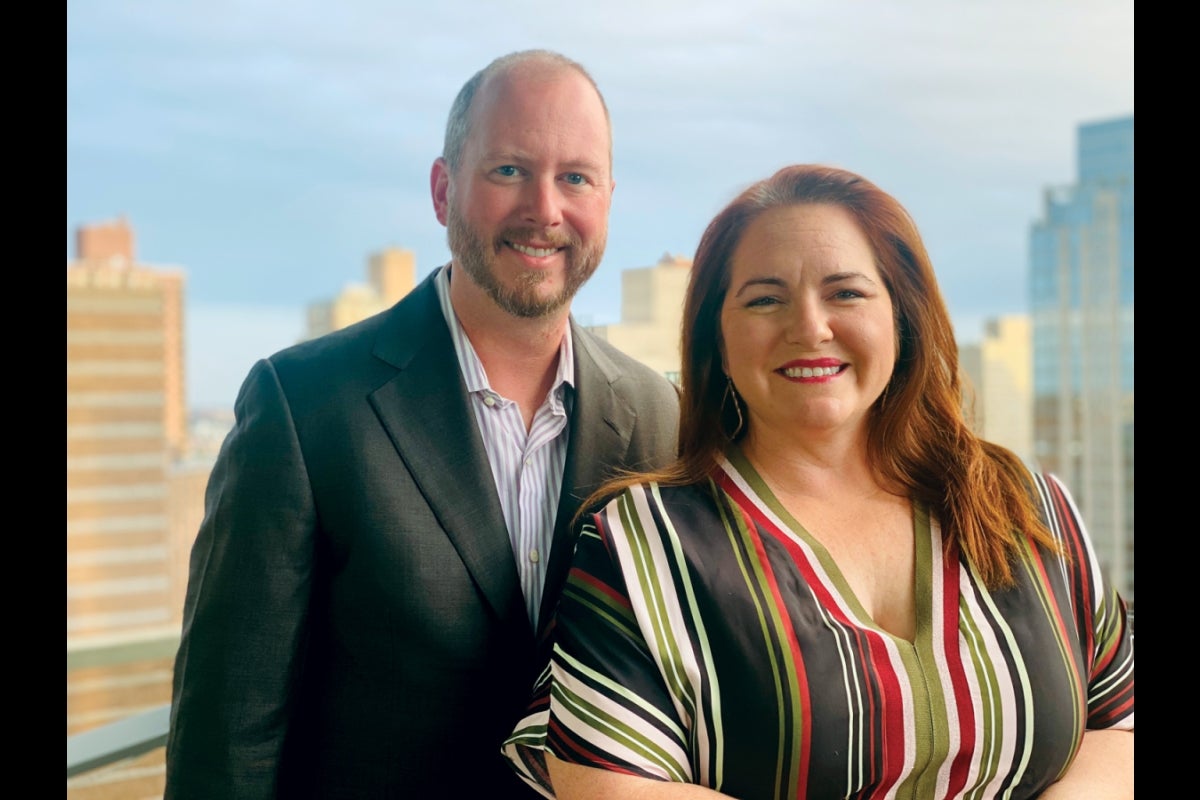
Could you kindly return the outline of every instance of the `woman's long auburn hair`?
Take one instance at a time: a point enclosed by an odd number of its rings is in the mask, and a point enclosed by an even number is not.
[[[964,414],[957,348],[949,315],[916,224],[897,200],[860,175],[825,165],[792,165],[747,188],[711,221],[701,238],[692,267],[682,319],[681,410],[676,461],[659,471],[622,474],[599,489],[581,507],[587,510],[633,484],[652,481],[671,486],[699,483],[711,477],[739,425],[735,398],[725,399],[727,380],[722,368],[720,316],[729,283],[733,253],[750,223],[769,209],[804,204],[835,204],[851,213],[871,244],[880,274],[892,299],[899,348],[892,377],[868,418],[868,455],[879,482],[927,506],[940,521],[947,550],[961,548],[987,586],[998,587],[1013,584],[1010,559],[1026,535],[1058,551],[1033,502],[1028,470],[1013,452],[979,438],[970,430]]]

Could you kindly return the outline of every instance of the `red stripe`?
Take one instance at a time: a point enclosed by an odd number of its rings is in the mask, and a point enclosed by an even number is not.
[[[633,776],[641,776],[641,774],[626,765],[615,762],[601,756],[595,751],[585,749],[577,744],[578,740],[561,727],[553,715],[548,724],[547,747],[554,755],[564,761],[590,767],[594,767]],[[568,751],[569,758],[564,758],[559,753],[564,750]],[[551,748],[551,743],[557,747]]]
[[[797,800],[803,800],[807,795],[807,781],[811,760],[811,714],[806,713],[811,706],[811,695],[804,662],[795,633],[795,627],[789,624],[785,626],[786,645],[791,652],[796,667],[795,678],[800,694],[800,731]],[[731,497],[742,514],[760,566],[766,577],[767,585],[778,614],[785,620],[791,620],[779,590],[776,576],[767,558],[761,537],[753,515],[756,509],[736,485],[722,472],[717,477],[717,482]]]
[[[873,788],[874,792],[885,793],[902,778],[904,769],[903,756],[906,737],[903,714],[886,715],[888,705],[903,708],[900,680],[888,656],[885,637],[877,631],[861,627],[844,613],[815,570],[800,545],[790,536],[781,531],[731,479],[722,474],[717,481],[731,496],[753,524],[749,526],[753,536],[757,527],[770,533],[787,551],[820,605],[840,624],[867,646],[865,661],[877,677],[882,698],[880,739],[868,738],[869,749],[863,755],[864,763],[873,763],[878,740],[887,744],[879,754],[882,758],[882,777]],[[809,708],[809,690],[793,629],[789,627],[788,632],[798,668],[797,679],[802,688],[804,708]],[[809,739],[812,719],[806,714],[803,720],[802,775],[807,774],[810,755]],[[768,573],[772,591],[781,610],[783,606],[773,574]],[[765,554],[756,538],[756,545],[766,570]],[[891,696],[898,702],[890,704],[885,700]],[[893,749],[898,757],[888,758]]]
[[[1055,627],[1059,641],[1070,650],[1069,643],[1078,637],[1077,627],[1087,627],[1087,648],[1091,651],[1093,638],[1090,626],[1080,626],[1078,619],[1068,621],[1059,604],[1059,596],[1053,589],[1042,551],[1030,540],[1028,544],[1030,562],[1036,572],[1040,587],[1050,606],[1050,621]],[[1080,674],[1076,660],[1068,657],[1067,666],[1072,676],[1072,685],[1083,689],[1088,681]],[[1080,558],[1082,554],[1074,552],[1073,557]],[[1067,572],[1072,575],[1079,570],[1072,569]]]
[[[1082,531],[1060,484],[1052,476],[1047,476],[1045,481],[1053,503],[1058,510],[1058,517],[1062,524],[1062,534],[1074,564],[1078,565],[1086,563],[1086,547],[1082,538]],[[1091,582],[1091,572],[1077,568],[1069,570],[1071,577],[1071,594],[1079,605],[1076,614],[1079,619],[1091,618],[1091,610],[1095,608],[1095,588]],[[1080,625],[1077,620],[1076,628],[1082,628],[1081,632],[1085,637],[1083,657],[1085,663],[1090,664],[1094,658],[1096,646],[1094,632],[1090,625]]]
[[[577,584],[586,584],[612,600],[617,604],[627,609],[632,609],[631,602],[628,597],[612,588],[608,583],[599,580],[592,574],[579,567],[573,567],[570,572],[570,582]]]
[[[1088,718],[1088,727],[1098,727],[1105,721],[1114,721],[1126,715],[1133,709],[1134,703],[1132,688],[1128,691],[1123,691],[1091,709]]]
[[[957,752],[953,757],[948,777],[948,795],[954,796],[959,794],[965,789],[976,744],[975,707],[960,646],[959,621],[961,565],[957,548],[951,548],[948,552],[942,548],[942,578],[944,588],[941,594],[942,605],[941,648],[949,676],[949,688],[953,696],[953,703],[959,718],[957,729],[961,737]],[[941,548],[941,543],[934,541],[932,547]]]

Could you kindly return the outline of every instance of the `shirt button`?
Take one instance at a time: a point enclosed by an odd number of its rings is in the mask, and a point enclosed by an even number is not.
[[[484,404],[490,408],[494,406],[496,402],[494,398],[490,395],[485,395],[484,400],[483,399]]]
[[[532,549],[529,553],[529,558],[532,563],[538,563],[540,559],[539,553],[537,549]]]

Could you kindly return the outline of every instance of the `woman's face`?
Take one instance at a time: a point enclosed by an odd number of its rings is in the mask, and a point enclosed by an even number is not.
[[[876,266],[873,250],[849,211],[833,204],[800,204],[765,211],[747,227],[733,254],[729,286],[721,312],[724,368],[747,405],[749,430],[752,437],[822,437],[840,432],[865,434],[867,413],[889,381],[897,356],[897,340],[891,297]]]

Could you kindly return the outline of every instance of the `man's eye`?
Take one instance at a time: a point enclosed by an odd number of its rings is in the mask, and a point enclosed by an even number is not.
[[[569,173],[564,176],[564,180],[571,185],[583,185],[587,183],[587,178],[579,173]]]
[[[504,166],[497,167],[495,171],[500,175],[506,177],[512,177],[518,175],[518,170],[515,166],[509,165],[502,165]]]

